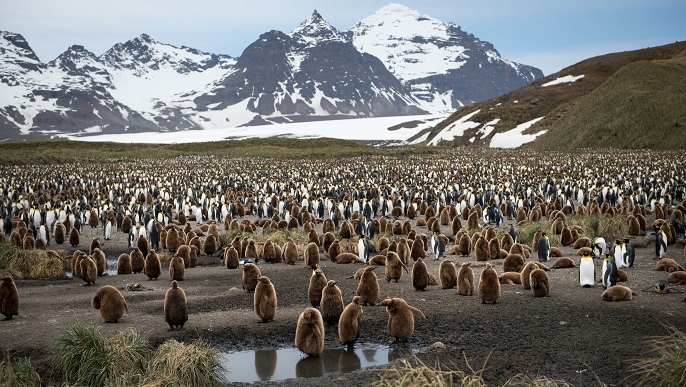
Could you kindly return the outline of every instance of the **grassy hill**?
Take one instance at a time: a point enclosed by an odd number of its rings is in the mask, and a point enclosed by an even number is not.
[[[524,146],[539,149],[565,149],[585,147],[649,148],[665,149],[686,148],[683,137],[678,135],[686,123],[686,104],[684,100],[684,64],[686,41],[667,45],[605,55],[588,59],[500,97],[463,107],[432,129],[428,136],[429,141],[460,118],[479,110],[470,120],[482,124],[499,119],[493,131],[487,135],[479,134],[481,126],[468,130],[451,141],[442,141],[441,145],[488,147],[494,134],[505,132],[523,123],[541,117],[545,117],[523,133],[530,134],[547,131],[533,142]],[[568,75],[585,77],[573,82],[544,87],[542,85]]]
[[[404,155],[433,153],[443,151],[420,146],[402,146],[383,148],[368,145],[353,141],[328,138],[300,139],[280,138],[272,137],[210,142],[175,144],[156,144],[65,141],[52,140],[40,141],[6,142],[0,143],[0,165],[57,164],[79,162],[108,162],[112,160],[134,160],[156,158],[167,158],[184,155],[208,155],[232,157],[252,157],[298,159],[319,159],[379,155],[391,155],[400,156]]]

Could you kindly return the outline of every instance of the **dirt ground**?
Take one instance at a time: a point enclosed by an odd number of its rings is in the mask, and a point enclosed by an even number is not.
[[[578,269],[554,269],[548,272],[551,288],[550,297],[537,298],[519,285],[502,285],[502,298],[494,305],[483,305],[476,296],[458,296],[455,289],[445,290],[433,285],[423,292],[415,291],[407,274],[397,283],[386,283],[382,267],[376,270],[381,291],[380,298],[401,297],[424,313],[428,319],[416,319],[415,331],[408,344],[393,344],[386,331],[387,315],[384,307],[365,305],[360,343],[381,344],[413,349],[416,356],[426,364],[433,365],[438,361],[443,369],[457,367],[465,369],[465,358],[474,370],[483,370],[483,378],[491,385],[501,384],[515,374],[525,373],[562,379],[577,386],[627,384],[629,360],[644,355],[647,348],[644,337],[666,334],[665,323],[686,330],[686,305],[683,294],[661,294],[641,291],[668,275],[664,272],[652,271],[654,250],[649,237],[647,246],[638,248],[635,267],[627,269],[629,279],[625,284],[637,293],[632,301],[612,303],[601,300],[602,286],[583,288],[578,285]],[[221,257],[201,257],[202,266],[189,269],[180,285],[187,294],[190,316],[183,330],[169,332],[163,316],[163,300],[170,283],[166,270],[157,281],[150,281],[142,274],[104,276],[97,279],[95,286],[84,286],[81,279],[47,280],[16,280],[20,296],[20,314],[9,321],[1,321],[0,347],[15,357],[29,357],[46,384],[53,384],[50,367],[54,353],[55,339],[74,323],[99,326],[105,338],[122,329],[135,328],[157,345],[170,338],[188,342],[202,336],[224,351],[293,347],[297,317],[308,306],[307,291],[311,272],[300,262],[294,266],[259,263],[263,275],[270,277],[278,295],[278,309],[274,322],[260,323],[253,311],[253,294],[241,289],[241,270],[229,270],[221,265]],[[102,285],[111,285],[121,290],[127,301],[129,312],[116,324],[107,324],[89,304],[95,292]],[[378,372],[361,371],[343,373],[333,372],[320,377],[291,379],[279,382],[262,382],[258,384],[305,385],[315,386],[343,382],[352,385],[365,385],[378,378]],[[355,294],[358,281],[349,278],[362,264],[333,264],[322,252],[322,266],[328,278],[337,280],[347,305]],[[120,253],[127,252],[125,235],[119,232],[102,244],[109,260],[115,260]],[[472,262],[477,281],[485,263],[475,262],[473,253],[468,257],[447,256],[455,263]],[[341,348],[335,326],[327,325],[325,348]],[[683,243],[668,247],[668,256],[684,264]],[[85,249],[92,238],[100,235],[100,228],[84,230],[80,248]],[[427,260],[429,270],[438,275],[438,263],[431,254]],[[126,291],[126,284],[141,283],[146,291]],[[562,248],[564,255],[579,261],[574,248]],[[503,260],[490,261],[501,274]],[[429,349],[436,342],[445,343],[444,349]],[[426,227],[415,227],[418,232],[428,233]],[[596,261],[598,279],[601,263]]]

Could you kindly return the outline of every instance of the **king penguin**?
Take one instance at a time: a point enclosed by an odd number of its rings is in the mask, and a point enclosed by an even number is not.
[[[634,262],[635,258],[635,248],[630,239],[629,238],[625,238],[624,240],[624,244],[626,248],[625,257],[624,261],[628,263],[628,267],[633,267]]]
[[[657,225],[654,226],[655,236],[655,252],[656,256],[653,258],[657,260],[662,258],[666,255],[667,247],[667,239],[665,234],[661,227]]]
[[[438,260],[443,257],[444,257],[445,253],[445,247],[441,241],[441,239],[438,233],[439,232],[434,231],[431,240],[430,244],[432,252],[433,253],[434,253],[436,258],[434,259]]]
[[[363,263],[367,264],[369,259],[369,249],[368,240],[365,235],[363,235],[359,238],[358,245],[358,255],[360,259],[361,259]]]
[[[538,242],[537,251],[539,262],[547,262],[550,257],[550,243],[546,232],[543,232],[541,237]]]
[[[612,286],[616,285],[618,273],[618,270],[614,258],[612,254],[605,254],[605,259],[603,260],[602,273],[602,281],[603,285],[606,289]]]
[[[602,257],[605,252],[606,244],[606,240],[602,237],[597,237],[593,239],[592,247],[593,255],[593,257],[599,258],[597,257]]]
[[[630,267],[626,259],[626,247],[623,240],[618,239],[614,241],[615,244],[613,248],[613,255],[616,265],[619,270],[619,268]]]
[[[579,282],[582,287],[593,287],[595,283],[595,268],[593,260],[589,252],[585,251],[583,255],[580,262],[579,267]]]
[[[103,231],[105,240],[110,240],[111,236],[112,224],[110,220],[107,220]]]
[[[512,238],[515,244],[516,243],[520,243],[520,240],[518,234],[515,229],[513,224],[510,224],[510,226],[508,232],[509,234]]]

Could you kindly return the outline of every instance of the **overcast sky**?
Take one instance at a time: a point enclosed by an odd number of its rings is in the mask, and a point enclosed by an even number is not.
[[[290,31],[317,9],[324,19],[340,30],[345,30],[390,2],[373,0],[246,0],[240,1],[178,0],[0,0],[0,29],[22,34],[43,62],[49,62],[73,44],[83,45],[98,56],[115,44],[129,40],[145,32],[161,42],[179,46],[186,46],[209,52],[237,56],[262,33],[271,30]],[[445,22],[452,22],[478,38],[492,43],[504,58],[538,67],[547,75],[592,56],[665,44],[686,39],[686,1],[681,0],[429,0],[405,0],[396,2]]]

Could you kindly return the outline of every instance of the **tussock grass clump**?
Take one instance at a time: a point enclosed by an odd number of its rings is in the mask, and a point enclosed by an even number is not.
[[[59,254],[42,250],[26,250],[4,243],[0,243],[0,270],[7,272],[15,278],[60,278],[65,276],[64,264]]]
[[[41,386],[41,380],[28,358],[22,358],[13,363],[10,358],[9,351],[7,351],[4,359],[0,361],[0,385],[7,386],[28,387]]]
[[[630,367],[631,375],[628,379],[633,384],[639,386],[682,386],[686,385],[686,334],[674,327],[667,327],[668,335],[647,338],[646,342],[650,348],[646,357],[632,360],[632,363]]]
[[[533,377],[529,375],[525,374],[518,374],[513,376],[504,383],[502,387],[573,387],[573,385],[563,380],[559,380],[551,378],[544,376],[539,376]]]
[[[108,340],[103,337],[97,327],[91,326],[85,327],[78,323],[71,327],[57,339],[55,360],[53,366],[56,375],[64,382],[69,384],[97,386],[109,385],[120,385],[141,380],[145,374],[146,369],[152,350],[146,339],[140,335],[133,329],[121,331]]]
[[[380,380],[373,382],[374,386],[388,387],[399,386],[427,386],[444,387],[453,386],[476,387],[486,387],[487,385],[481,375],[484,370],[465,372],[460,370],[450,371],[441,370],[440,365],[433,367],[427,366],[415,357],[414,361],[416,365],[405,359],[397,361],[380,376]]]
[[[286,242],[287,238],[291,237],[300,251],[303,251],[306,245],[308,235],[300,230],[292,229],[273,229],[264,234],[260,233],[253,233],[245,232],[239,229],[232,230],[229,230],[225,233],[221,234],[219,239],[220,243],[220,249],[230,244],[237,235],[240,239],[247,238],[252,238],[258,246],[263,246],[267,239],[271,239],[272,242],[281,246]]]
[[[551,233],[552,221],[536,222],[529,221],[525,221],[520,225],[516,227],[516,229],[522,243],[532,246],[533,238],[538,230],[547,232],[547,235],[551,246],[559,246],[560,244],[558,235]]]
[[[219,351],[211,346],[207,341],[200,339],[191,344],[185,345],[172,338],[160,346],[150,361],[148,371],[148,380],[161,381],[161,385],[198,386],[220,386],[226,382],[223,375],[224,369],[221,363]]]

